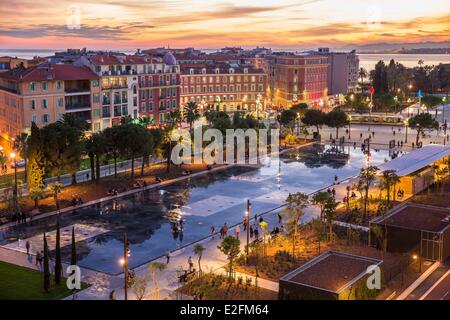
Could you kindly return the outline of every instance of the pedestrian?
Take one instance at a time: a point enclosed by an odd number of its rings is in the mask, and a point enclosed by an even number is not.
[[[254,231],[253,226],[250,226],[250,230],[249,231],[251,239],[252,237],[253,239],[254,233]]]
[[[376,132],[372,131],[372,137],[376,136],[375,135],[375,133]]]
[[[334,182],[336,183],[338,181],[338,177],[336,174],[334,177]]]
[[[256,226],[255,225],[254,232],[255,239],[258,239],[259,233],[258,227]]]
[[[170,261],[170,251],[168,250],[165,255],[166,257],[166,265],[168,265]]]
[[[222,226],[220,230],[220,239],[223,239],[224,237],[224,227]]]
[[[30,252],[30,243],[28,239],[26,242],[26,246],[25,244],[26,248],[27,254],[28,256]]]
[[[364,134],[360,133],[360,139],[362,139],[363,135]]]
[[[36,254],[35,261],[35,265],[39,268],[41,256],[40,252],[38,251]]]
[[[86,173],[86,181],[90,180],[89,179],[89,173]]]
[[[236,238],[239,239],[240,233],[240,227],[238,224],[237,227],[235,229]]]
[[[192,270],[194,266],[192,259],[192,258],[190,255],[188,259],[189,268],[189,272],[192,272]]]
[[[281,224],[282,222],[282,217],[281,213],[276,214],[278,215],[278,223]]]
[[[228,231],[228,227],[227,223],[224,223],[223,229],[224,231],[224,239],[227,235]]]
[[[247,219],[244,219],[243,222],[243,229],[244,227],[243,231],[245,232],[247,230],[247,226],[248,222]]]
[[[334,198],[336,195],[336,191],[334,187],[332,190],[332,194]]]
[[[109,299],[112,300],[116,300],[116,295],[115,290],[112,290],[109,295]]]
[[[214,240],[215,234],[215,227],[213,226],[211,226],[210,231],[212,239],[213,240]]]

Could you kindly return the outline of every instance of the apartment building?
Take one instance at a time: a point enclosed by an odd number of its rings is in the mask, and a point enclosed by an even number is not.
[[[249,66],[244,66],[221,64],[215,64],[216,65],[192,66],[182,67],[181,74],[181,92],[180,96],[182,105],[192,101],[199,104],[202,111],[210,109],[232,112],[241,110],[250,111],[256,111],[258,105],[258,110],[263,110],[267,84],[267,77],[262,69],[256,69]]]
[[[328,84],[329,94],[332,95],[346,94],[349,92],[355,92],[358,84],[359,59],[354,49],[352,52],[332,52],[327,48],[319,48],[318,53],[327,56],[329,60],[328,73]]]
[[[95,96],[100,94],[100,88],[99,77],[87,68],[63,64],[44,63],[28,69],[21,66],[5,72],[0,73],[0,134],[5,141],[10,142],[12,138],[24,131],[29,130],[33,121],[40,127],[61,119],[65,113],[73,113],[89,122],[91,121],[91,111],[99,106],[99,102],[96,101]]]
[[[93,110],[92,119],[94,131],[102,130],[113,125],[119,124],[122,117],[127,116],[134,118],[142,116],[149,116],[155,125],[163,123],[167,117],[167,113],[179,107],[179,68],[173,55],[168,53],[161,58],[144,55],[129,55],[113,53],[102,53],[88,56],[83,56],[74,64],[87,66],[100,77],[101,88],[100,97],[101,107]]]
[[[268,57],[269,65],[269,91],[268,96],[273,106],[280,108],[290,108],[294,103],[305,102],[313,105],[322,106],[326,101],[329,94],[328,89],[328,56],[308,53],[303,54],[283,53],[274,53]]]

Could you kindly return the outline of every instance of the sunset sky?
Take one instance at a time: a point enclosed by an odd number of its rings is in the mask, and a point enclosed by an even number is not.
[[[128,49],[153,47],[158,46],[212,48],[235,45],[244,47],[257,45],[284,48],[313,48],[319,46],[339,47],[350,44],[362,44],[380,42],[396,43],[450,40],[450,0],[415,1],[411,0],[207,0],[139,0],[134,1],[104,0],[89,1],[43,0],[12,0],[0,6],[0,48],[25,48],[58,49],[70,47],[85,47],[97,49],[109,49],[113,48]],[[78,16],[80,23],[77,27]]]

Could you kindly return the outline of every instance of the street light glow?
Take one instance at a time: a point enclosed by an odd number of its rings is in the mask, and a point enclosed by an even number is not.
[[[16,158],[16,154],[13,152],[11,153],[10,154],[10,158],[14,160]]]

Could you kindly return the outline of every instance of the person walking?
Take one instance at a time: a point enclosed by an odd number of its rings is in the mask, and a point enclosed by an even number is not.
[[[26,246],[27,255],[31,254],[30,253],[30,243],[28,239],[26,242],[25,248]]]
[[[212,240],[214,240],[215,234],[215,227],[213,226],[211,226],[210,231],[211,236]]]
[[[240,233],[240,227],[238,224],[237,227],[235,229],[236,238],[239,239]]]
[[[192,270],[194,266],[192,259],[192,258],[190,255],[188,259],[189,268],[189,272],[192,272]]]
[[[170,261],[170,251],[168,250],[165,255],[166,259],[166,265],[168,265]]]
[[[277,214],[278,218],[278,223],[281,224],[282,224],[282,217],[281,213],[279,213]]]
[[[227,235],[228,231],[228,226],[226,222],[223,227],[224,233],[224,237],[223,235],[224,239]]]

